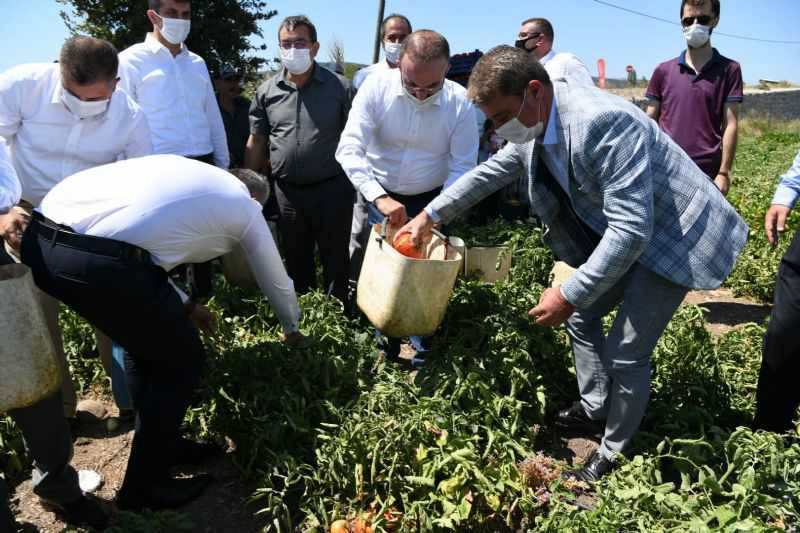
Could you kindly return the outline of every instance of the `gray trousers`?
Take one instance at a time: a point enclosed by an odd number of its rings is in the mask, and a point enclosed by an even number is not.
[[[650,395],[651,353],[688,290],[636,264],[616,285],[588,308],[576,311],[565,326],[571,341],[582,407],[591,419],[607,421],[600,451],[607,459],[613,460],[614,455],[623,451],[636,433],[643,418]],[[602,318],[619,304],[619,311],[607,336],[603,334]]]
[[[350,274],[349,279],[354,282],[358,280],[370,232],[370,225],[368,222],[368,203],[361,193],[356,190],[356,197],[353,209],[349,249],[350,263]]]
[[[22,432],[34,462],[32,477],[33,492],[42,499],[55,504],[62,504],[74,502],[81,496],[77,473],[70,463],[73,452],[71,436],[69,426],[63,415],[61,395],[59,392],[29,407],[9,411],[8,413]],[[0,507],[6,504],[0,500]]]

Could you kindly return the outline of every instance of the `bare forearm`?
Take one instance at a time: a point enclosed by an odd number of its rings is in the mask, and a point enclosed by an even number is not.
[[[723,134],[722,149],[722,159],[719,173],[725,173],[730,174],[732,168],[738,141],[738,123],[728,123]]]
[[[245,167],[260,173],[266,164],[266,149],[267,141],[266,137],[253,135],[251,134],[246,144],[245,153]]]

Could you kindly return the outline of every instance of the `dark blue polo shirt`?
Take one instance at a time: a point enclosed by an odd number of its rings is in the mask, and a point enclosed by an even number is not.
[[[724,118],[724,105],[730,103],[739,103],[743,101],[743,82],[739,63],[723,56],[714,48],[712,57],[697,74],[685,61],[685,49],[678,57],[659,65],[655,70],[646,92],[647,98],[660,102],[659,126],[676,141],[709,177],[715,178],[721,165],[722,147],[722,126]]]

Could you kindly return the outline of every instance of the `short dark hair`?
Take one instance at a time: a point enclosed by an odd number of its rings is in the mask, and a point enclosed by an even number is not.
[[[535,57],[522,49],[505,45],[501,45],[492,49],[481,57],[474,67],[470,76],[468,88],[468,97],[477,104],[485,104],[499,93],[506,95],[522,95],[529,82],[535,79],[548,86],[552,84],[548,73]]]
[[[303,15],[288,16],[283,20],[278,30],[278,35],[280,35],[280,31],[284,29],[290,31],[294,31],[296,27],[303,26],[307,28],[309,32],[310,38],[313,44],[317,42],[317,32],[314,25],[307,16]]]
[[[413,32],[412,26],[408,18],[403,15],[394,13],[388,16],[383,20],[381,28],[381,40],[385,39],[386,28],[387,24],[391,21],[396,19],[400,20],[405,23],[408,29],[409,33]]]
[[[68,39],[62,47],[60,54],[59,62],[62,75],[77,84],[83,86],[95,83],[99,81],[111,81],[116,79],[119,65],[117,49],[109,42],[104,40],[86,36],[78,36]]]
[[[423,29],[411,33],[403,42],[400,57],[404,57],[407,55],[414,59],[424,63],[430,62],[441,58],[449,62],[450,58],[450,49],[449,44],[445,37],[438,33],[432,30]]]
[[[540,32],[552,43],[554,40],[554,30],[552,25],[547,19],[543,18],[529,18],[522,22],[521,26],[531,23],[535,24]]]
[[[162,6],[162,0],[148,0],[148,8],[160,14],[160,10]],[[181,3],[188,3],[192,0],[175,0],[176,2]]]
[[[235,168],[228,171],[243,182],[252,196],[259,195],[269,196],[270,192],[270,187],[267,178],[263,175],[252,170],[244,168]]]
[[[682,0],[680,11],[680,18],[683,18],[684,9],[687,4],[697,7],[703,6],[706,2],[710,2],[713,16],[718,20],[720,16],[720,0]]]

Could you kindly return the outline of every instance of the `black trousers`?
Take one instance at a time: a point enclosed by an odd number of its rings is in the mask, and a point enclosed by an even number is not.
[[[791,429],[800,401],[800,388],[797,384],[797,379],[800,374],[800,230],[795,233],[792,243],[781,261],[776,284],[774,303],[768,328],[764,339],[762,364],[758,381],[756,414],[754,424],[757,429],[781,432]]]
[[[211,294],[213,286],[213,261],[203,263],[186,265],[182,272],[184,277],[188,278],[190,292],[193,298],[198,299],[203,299],[208,298]],[[196,156],[188,156],[188,158],[202,162],[210,165],[214,165],[214,152],[208,154]]]
[[[342,174],[317,184],[306,186],[298,186],[280,181],[276,181],[276,197],[280,211],[278,227],[288,273],[294,283],[296,291],[301,294],[316,288],[315,247],[319,250],[323,271],[325,290],[343,302],[347,301],[349,265],[349,242],[353,208],[354,189],[346,176]]]
[[[64,303],[107,335],[126,350],[126,378],[137,419],[126,475],[118,496],[130,502],[148,499],[151,486],[169,475],[169,468],[176,461],[180,436],[179,431],[193,391],[201,376],[205,355],[204,349],[197,330],[188,318],[178,295],[169,284],[166,272],[146,259],[124,259],[87,251],[88,247],[51,241],[39,234],[40,222],[33,220],[24,234],[22,242],[22,261],[31,268],[35,281],[39,288]],[[111,240],[92,238],[117,244]]]

